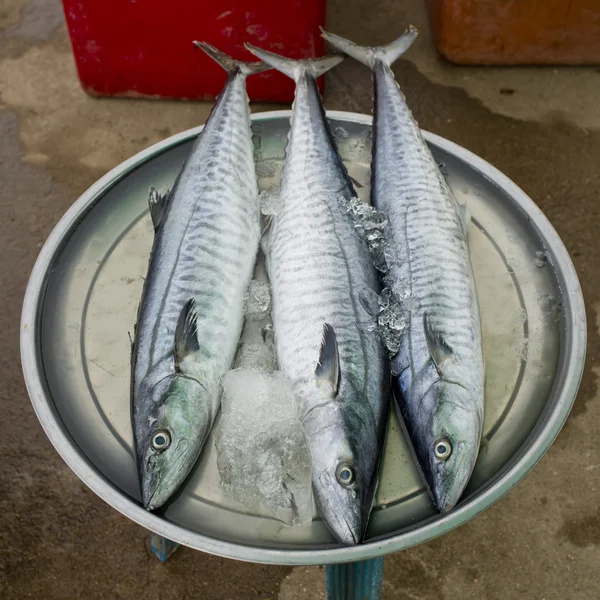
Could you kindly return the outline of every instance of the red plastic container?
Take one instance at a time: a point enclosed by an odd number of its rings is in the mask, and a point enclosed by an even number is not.
[[[193,40],[207,41],[236,59],[256,60],[243,47],[246,42],[295,58],[308,58],[324,54],[324,43],[318,27],[325,24],[325,0],[231,0],[208,2],[193,0],[62,0],[80,80],[84,89],[92,95],[200,99],[213,99],[222,88],[226,73],[201,51],[194,51]],[[289,102],[293,97],[294,84],[290,79],[273,70],[247,78],[250,99],[260,101]]]

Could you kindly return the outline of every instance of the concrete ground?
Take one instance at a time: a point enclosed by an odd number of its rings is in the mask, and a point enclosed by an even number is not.
[[[0,442],[0,597],[6,600],[27,598],[54,599],[277,599],[324,598],[324,569],[247,565],[182,548],[165,567],[150,555],[146,532],[103,503],[74,476],[54,451],[33,414],[22,379],[18,349],[19,317],[26,282],[39,248],[61,215],[91,183],[113,166],[151,144],[206,120],[209,104],[92,99],[80,90],[58,0],[0,0],[0,307],[0,323],[5,345],[0,356],[1,435]],[[330,0],[328,28],[359,42],[376,43],[393,38],[411,21],[422,30],[421,39],[394,69],[420,124],[484,157],[518,183],[540,206],[564,240],[581,278],[589,319],[589,344],[586,371],[574,410],[552,449],[525,481],[486,513],[447,536],[386,559],[384,599],[583,599],[600,597],[597,567],[600,562],[600,397],[598,392],[600,307],[600,237],[597,232],[600,192],[600,68],[459,68],[440,62],[433,50],[421,0],[351,0]],[[372,103],[368,70],[348,60],[330,75],[326,95],[327,108],[368,112]]]

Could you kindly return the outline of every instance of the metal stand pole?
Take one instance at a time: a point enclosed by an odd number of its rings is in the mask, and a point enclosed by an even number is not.
[[[330,565],[326,567],[327,583],[327,600],[379,600],[381,592],[384,558],[377,558],[353,563]]]
[[[181,546],[177,543],[160,536],[156,534],[152,534],[151,539],[151,549],[154,554],[161,562],[165,563],[174,552]]]
[[[330,565],[326,567],[327,584],[327,600],[380,600],[381,594],[384,558],[377,558],[353,563]],[[151,535],[151,546],[153,554],[164,564],[179,547],[179,544],[156,534]]]

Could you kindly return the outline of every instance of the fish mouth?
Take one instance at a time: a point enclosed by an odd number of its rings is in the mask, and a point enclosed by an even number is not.
[[[164,505],[175,493],[185,480],[196,460],[191,460],[192,448],[182,439],[177,444],[169,462],[168,466],[157,464],[156,456],[149,457],[146,471],[142,479],[142,501],[146,510],[153,511]]]
[[[434,497],[434,502],[439,513],[444,514],[449,512],[455,505],[457,501],[451,501],[448,494],[444,494],[440,495],[436,493]]]
[[[464,442],[460,442],[457,448],[460,458],[454,466],[455,473],[447,485],[440,485],[440,480],[437,481],[432,490],[434,503],[438,511],[443,514],[447,513],[453,509],[462,497],[464,490],[470,479],[473,465],[469,466],[470,458],[467,450],[467,446]],[[435,477],[441,479],[439,470]]]
[[[160,507],[160,506],[164,503],[157,500],[159,499],[155,499],[156,492],[153,492],[151,496],[144,499],[143,504],[144,502],[144,508],[149,511],[152,511]]]
[[[338,521],[338,525],[343,522],[343,527],[337,529],[336,534],[340,542],[346,545],[354,545],[358,544],[361,540],[361,534],[357,535],[356,533],[347,521],[343,515],[340,515],[341,519]]]
[[[361,542],[362,536],[362,529],[359,517],[354,527],[348,520],[341,509],[345,505],[333,484],[329,473],[324,473],[319,476],[319,481],[322,487],[321,491],[315,491],[315,499],[323,519],[327,526],[339,542],[345,545],[355,545]],[[326,510],[326,507],[332,503],[327,503],[327,497],[334,497],[336,500],[333,510]]]
[[[142,488],[143,503],[145,510],[152,511],[163,505],[166,500],[164,493],[159,493],[161,480],[160,473],[156,473],[156,475],[150,478],[150,479]]]

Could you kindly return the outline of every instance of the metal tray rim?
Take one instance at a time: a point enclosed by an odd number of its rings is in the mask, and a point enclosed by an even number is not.
[[[63,246],[67,232],[113,184],[155,155],[198,135],[203,125],[180,133],[149,147],[114,168],[94,184],[72,205],[54,228],[40,252],[29,279],[23,304],[20,336],[21,358],[26,386],[37,416],[46,434],[62,458],[84,483],[111,506],[140,525],[170,539],[199,550],[230,558],[254,562],[291,565],[335,563],[362,560],[395,552],[437,537],[463,524],[493,504],[514,487],[540,460],[560,431],[569,413],[582,377],[586,348],[586,323],[584,302],[576,272],[564,245],[546,217],[533,201],[514,183],[494,167],[469,151],[435,134],[423,132],[427,141],[450,152],[479,171],[489,180],[515,198],[527,214],[532,223],[548,242],[555,259],[552,265],[564,289],[565,344],[561,354],[559,366],[560,382],[553,387],[550,398],[552,409],[542,416],[538,425],[508,466],[496,476],[491,484],[453,511],[417,527],[383,539],[356,546],[316,550],[278,550],[226,542],[187,530],[146,511],[110,484],[87,460],[72,443],[46,396],[44,371],[38,346],[41,308],[44,301],[47,280]],[[371,125],[371,116],[341,111],[326,111],[329,118]],[[254,121],[291,117],[291,110],[262,112],[251,116]]]

